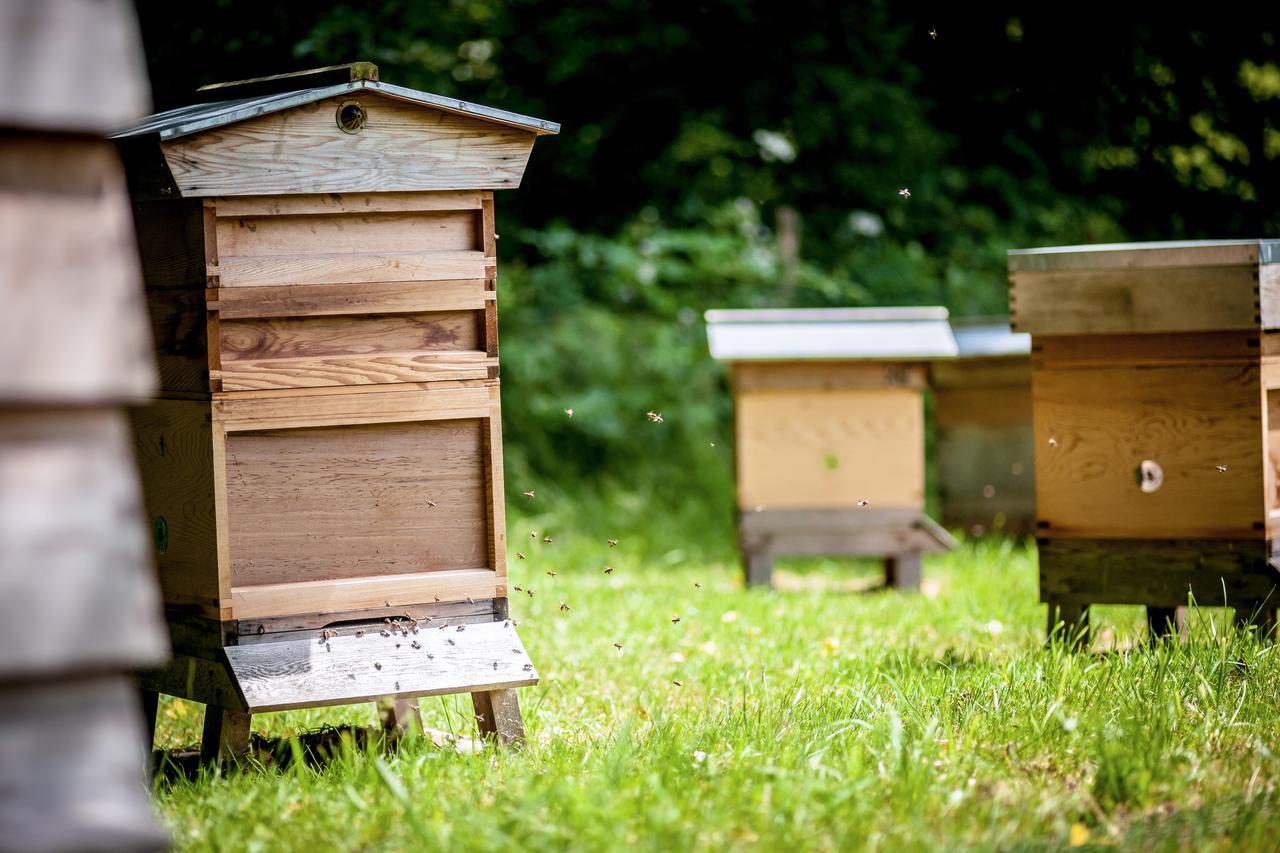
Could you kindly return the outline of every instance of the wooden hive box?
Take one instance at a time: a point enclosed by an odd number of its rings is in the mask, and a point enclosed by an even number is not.
[[[1006,318],[973,318],[951,321],[958,352],[956,359],[935,361],[931,366],[931,382],[934,398],[933,418],[936,431],[936,453],[941,522],[949,527],[966,529],[973,533],[1002,532],[1018,535],[1033,533],[1035,517],[1034,467],[1031,403],[1030,335],[1010,332]]]
[[[1032,376],[1041,599],[1049,604],[1049,622],[1085,623],[1090,603],[1146,604],[1153,629],[1167,629],[1173,608],[1187,604],[1189,593],[1203,606],[1229,604],[1243,617],[1273,614],[1279,594],[1273,547],[1280,519],[1276,473],[1280,444],[1271,422],[1280,418],[1280,241],[1236,240],[1087,246],[1014,251],[1009,254],[1011,321],[1014,329],[1032,334]]]
[[[208,703],[205,748],[244,749],[250,713],[398,696],[399,724],[415,696],[472,691],[482,725],[508,739],[520,736],[514,689],[537,681],[507,613],[493,191],[518,186],[536,137],[559,130],[552,123],[378,82],[376,68],[362,63],[213,88],[214,101],[161,113],[116,136],[128,162],[161,379],[162,399],[135,418],[137,444],[177,661],[149,682],[152,689]]]
[[[748,584],[770,584],[774,557],[782,555],[873,555],[885,558],[887,582],[904,589],[919,585],[921,553],[952,548],[952,538],[925,513],[925,453],[924,396],[928,360],[954,356],[956,347],[943,308],[900,309],[735,310],[706,312],[712,356],[729,364],[734,397],[739,534]]]

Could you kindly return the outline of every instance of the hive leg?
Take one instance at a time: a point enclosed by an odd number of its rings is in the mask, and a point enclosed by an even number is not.
[[[518,747],[523,744],[524,738],[523,724],[516,691],[512,688],[490,691],[471,693],[479,732],[484,736],[495,736],[500,744]]]
[[[1056,636],[1072,648],[1079,650],[1087,649],[1089,642],[1089,604],[1071,601],[1048,601],[1047,637],[1051,642]]]
[[[1158,638],[1177,635],[1179,630],[1178,608],[1147,606],[1146,611],[1148,630],[1148,637],[1150,641],[1154,641]]]
[[[919,589],[922,577],[922,556],[918,553],[908,553],[884,557],[884,564],[886,585],[896,589],[906,591]]]
[[[765,547],[759,547],[750,551],[744,551],[745,574],[747,586],[763,586],[767,587],[772,586],[773,554]]]
[[[420,709],[417,699],[396,697],[398,698],[384,700],[378,703],[379,714],[382,725],[387,732],[402,735],[407,734],[414,726],[419,733],[423,727]]]
[[[214,705],[206,705],[201,750],[201,761],[209,763],[221,759],[236,759],[248,753],[250,738],[251,714]]]

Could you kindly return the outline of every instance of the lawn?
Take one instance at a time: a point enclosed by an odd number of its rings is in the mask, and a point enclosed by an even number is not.
[[[874,566],[845,561],[781,563],[779,592],[745,591],[736,564],[654,547],[655,533],[642,548],[624,536],[615,550],[597,535],[561,535],[547,518],[511,525],[511,582],[536,594],[514,593],[512,609],[543,682],[521,693],[528,739],[525,750],[465,754],[413,737],[393,749],[351,747],[319,766],[264,764],[157,781],[158,806],[183,848],[227,850],[613,848],[671,850],[740,847],[811,849],[1059,848],[1075,845],[1117,845],[1155,849],[1275,849],[1280,833],[1280,653],[1209,610],[1195,615],[1188,642],[1145,647],[1139,608],[1094,608],[1100,628],[1092,653],[1076,654],[1043,644],[1043,607],[1036,603],[1034,549],[1003,541],[966,543],[954,554],[928,559],[922,595],[877,591]],[[372,705],[257,716],[255,731],[280,738],[328,724],[374,725]],[[197,741],[202,709],[178,699],[161,704],[157,746],[173,749]],[[466,733],[470,702],[451,698],[421,703],[427,727]],[[528,537],[551,523],[552,545]]]

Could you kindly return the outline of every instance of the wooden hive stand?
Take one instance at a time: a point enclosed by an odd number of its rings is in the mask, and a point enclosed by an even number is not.
[[[252,713],[388,699],[388,724],[402,728],[420,696],[470,691],[481,729],[515,742],[523,736],[515,689],[538,681],[507,610],[493,191],[517,187],[537,136],[559,131],[549,122],[379,82],[376,67],[359,64],[208,88],[209,101],[159,114],[116,136],[129,168],[148,296],[161,370],[162,399],[135,417],[137,447],[176,656],[169,668],[147,675],[144,688],[207,703],[204,749],[209,755],[246,750]]]
[[[969,318],[950,321],[959,351],[956,359],[935,361],[930,364],[941,522],[951,529],[960,528],[977,535],[988,531],[1029,536],[1035,529],[1034,459],[1031,399],[1030,335],[1010,333],[1007,318]]]
[[[1032,334],[1032,372],[1041,600],[1048,604],[1048,628],[1086,626],[1090,604],[1146,604],[1152,635],[1172,630],[1174,610],[1193,598],[1200,606],[1232,606],[1241,620],[1258,619],[1269,629],[1280,600],[1276,547],[1280,508],[1276,472],[1280,455],[1280,241],[1231,240],[1086,246],[1014,251],[1009,256],[1012,328]]]
[[[929,359],[954,356],[955,346],[944,308],[828,309],[709,311],[706,316],[712,356],[729,363],[734,396],[739,536],[749,585],[771,585],[774,558],[783,555],[869,555],[883,558],[888,586],[914,590],[921,582],[921,554],[953,548],[953,538],[925,513],[924,393]]]

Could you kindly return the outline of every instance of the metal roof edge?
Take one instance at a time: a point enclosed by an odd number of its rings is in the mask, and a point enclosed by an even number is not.
[[[949,314],[944,306],[920,306],[914,307],[862,308],[772,309],[712,309],[704,312],[704,320],[710,325],[736,324],[769,324],[888,322],[928,322],[947,321]]]

